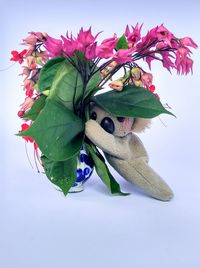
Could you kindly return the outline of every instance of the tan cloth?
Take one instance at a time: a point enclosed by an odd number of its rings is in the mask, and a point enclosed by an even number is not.
[[[139,138],[134,134],[130,133],[123,137],[117,137],[107,132],[100,126],[98,122],[93,120],[86,121],[86,136],[98,147],[104,151],[106,159],[109,163],[122,177],[136,185],[149,195],[157,199],[164,201],[169,201],[173,197],[173,193],[169,186],[163,180],[148,164],[148,156],[143,144]]]

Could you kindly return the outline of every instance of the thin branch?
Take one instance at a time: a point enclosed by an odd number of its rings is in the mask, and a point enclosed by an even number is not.
[[[78,70],[77,72],[75,84],[75,87],[73,97],[73,108],[76,113],[75,100],[76,92],[77,88],[78,76]]]
[[[119,65],[116,67],[103,78],[97,85],[97,87],[103,87],[103,85],[107,83],[110,79],[122,66],[123,65]]]

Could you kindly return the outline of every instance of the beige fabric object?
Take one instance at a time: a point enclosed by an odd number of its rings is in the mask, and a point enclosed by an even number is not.
[[[142,143],[138,137],[134,134],[130,133],[122,137],[118,137],[111,134],[105,131],[100,125],[98,121],[92,120],[86,121],[86,127],[85,131],[87,137],[98,147],[104,151],[106,159],[109,163],[122,177],[138,186],[141,189],[149,195],[157,199],[164,201],[169,201],[173,197],[173,193],[169,186],[163,180],[148,164],[148,156],[146,151]],[[106,114],[107,117],[109,115],[104,111],[101,112]]]

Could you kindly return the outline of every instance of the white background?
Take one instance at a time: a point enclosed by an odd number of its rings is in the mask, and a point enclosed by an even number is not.
[[[155,200],[144,195],[116,174],[116,177],[121,184],[124,191],[132,192],[131,196],[123,197],[110,196],[101,181],[95,174],[87,184],[85,191],[79,194],[72,194],[65,197],[50,184],[43,174],[39,174],[30,168],[25,153],[23,140],[13,135],[20,129],[21,122],[16,115],[19,104],[23,102],[22,79],[17,75],[22,71],[17,64],[6,71],[0,71],[1,91],[0,99],[1,123],[1,130],[0,134],[1,148],[0,160],[1,166],[0,207],[1,214],[0,229],[0,268],[51,268],[58,267],[85,268],[132,267],[177,268],[200,267],[200,180],[199,141],[200,133],[199,106],[200,98],[199,59],[200,53],[198,49],[194,54],[194,74],[184,77],[169,74],[157,64],[153,65],[154,82],[162,101],[171,105],[177,117],[161,116],[167,127],[163,126],[158,118],[154,119],[151,129],[140,135],[149,153],[152,167],[167,181],[174,191],[176,197],[170,202],[166,203]],[[176,1],[128,1],[124,2],[110,1],[36,1],[32,2],[18,1],[1,1],[1,31],[0,70],[9,66],[10,51],[14,49],[22,50],[19,44],[29,31],[45,31],[57,38],[68,30],[76,33],[82,25],[86,28],[92,25],[94,33],[104,29],[103,37],[110,37],[115,32],[121,36],[127,23],[135,25],[137,21],[144,22],[144,34],[147,29],[163,23],[177,36],[190,36],[200,45],[199,28],[200,24],[199,17],[200,4],[196,1],[188,2]]]

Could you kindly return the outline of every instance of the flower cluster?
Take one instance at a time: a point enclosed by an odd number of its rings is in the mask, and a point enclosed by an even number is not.
[[[91,28],[85,31],[81,29],[76,38],[67,34],[66,37],[61,36],[61,39],[56,39],[52,37],[48,36],[45,42],[45,47],[50,57],[54,57],[62,55],[69,57],[74,55],[75,52],[79,51],[83,53],[88,60],[109,59],[119,64],[124,64],[129,62],[134,64],[138,59],[144,59],[150,67],[153,60],[158,60],[162,62],[164,68],[167,68],[169,71],[173,68],[182,74],[186,74],[192,71],[192,66],[193,62],[190,57],[191,53],[189,47],[197,48],[197,46],[193,40],[189,37],[179,38],[175,37],[169,30],[162,25],[151,29],[145,36],[141,37],[142,24],[139,28],[138,22],[136,26],[131,29],[127,26],[124,34],[125,40],[128,46],[115,50],[119,39],[115,33],[113,37],[103,40],[100,45],[96,40],[99,33],[95,36],[92,35]]]
[[[22,45],[28,46],[27,47],[27,49],[25,49],[21,52],[20,53],[16,51],[15,50],[11,52],[12,56],[11,60],[17,62],[21,64],[25,62],[26,60],[26,65],[22,67],[22,71],[20,75],[24,76],[23,85],[25,92],[26,97],[24,103],[19,106],[21,106],[20,110],[17,114],[21,117],[29,110],[34,102],[36,96],[37,97],[38,96],[37,91],[37,82],[40,70],[41,70],[42,66],[46,63],[49,58],[49,57],[46,51],[42,49],[44,43],[46,39],[47,34],[38,32],[30,32],[28,37],[26,37],[23,41]]]
[[[28,47],[21,52],[13,51],[11,61],[16,61],[22,64],[26,59],[26,66],[24,66],[21,75],[25,76],[24,82],[24,86],[26,97],[25,101],[18,114],[21,116],[26,112],[33,100],[34,89],[37,97],[37,82],[40,70],[45,63],[50,59],[59,56],[65,56],[73,64],[86,80],[89,80],[96,70],[97,66],[101,73],[103,82],[98,86],[102,86],[123,66],[127,66],[130,70],[125,73],[123,77],[111,82],[109,86],[113,89],[121,91],[126,84],[132,84],[149,88],[152,86],[153,75],[145,71],[137,64],[138,60],[142,59],[147,62],[150,69],[152,61],[156,60],[161,62],[164,68],[170,71],[175,68],[179,74],[187,74],[192,71],[193,65],[193,61],[191,58],[191,51],[188,47],[197,48],[197,44],[189,37],[178,38],[163,25],[150,29],[146,35],[141,36],[142,25],[137,24],[133,27],[126,26],[123,36],[119,38],[116,34],[109,38],[105,39],[98,45],[97,38],[100,32],[93,36],[90,28],[86,30],[81,29],[76,38],[72,35],[67,34],[59,39],[54,38],[45,33],[37,32],[30,32],[28,36],[24,39],[22,44]],[[85,76],[86,64],[79,61],[82,54],[88,60],[94,62],[89,67],[89,72]],[[73,60],[75,55],[78,61]],[[104,62],[100,64],[102,59]]]

